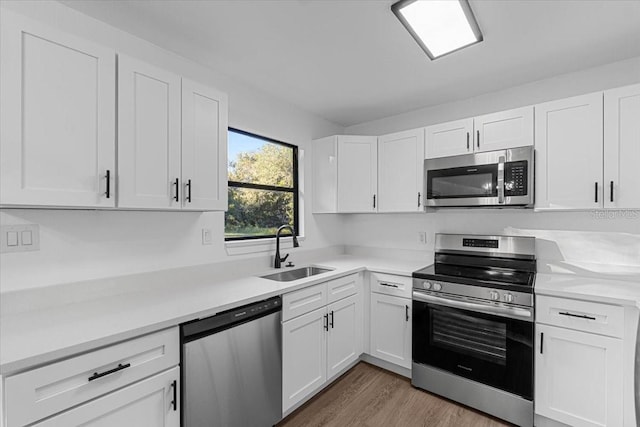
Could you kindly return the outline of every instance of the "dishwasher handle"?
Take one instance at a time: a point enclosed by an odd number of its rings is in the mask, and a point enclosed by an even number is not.
[[[241,324],[264,317],[271,314],[282,310],[282,301],[280,295],[269,299],[253,303],[221,312],[213,316],[181,324],[180,330],[182,342],[185,343],[213,334],[220,332]]]

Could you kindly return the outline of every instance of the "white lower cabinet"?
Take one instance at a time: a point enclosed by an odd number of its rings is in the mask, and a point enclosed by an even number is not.
[[[622,323],[617,324],[615,312],[622,307],[557,298],[537,297],[538,307],[536,330],[535,379],[535,414],[557,422],[579,427],[624,426],[623,340],[617,337],[624,327]],[[599,333],[586,332],[590,326]],[[603,324],[613,319],[609,326]]]
[[[324,384],[327,377],[326,351],[327,345],[325,325],[326,321],[326,308],[321,308],[283,323],[282,337],[283,341],[283,413]]]
[[[40,427],[67,426],[119,426],[134,425],[140,427],[154,427],[158,426],[171,427],[180,427],[180,394],[180,367],[175,367],[169,370],[114,392],[34,425]]]
[[[55,426],[95,425],[100,426],[125,425],[148,426],[178,426],[180,422],[179,386],[180,372],[179,328],[175,327],[106,347],[4,378],[4,419],[6,427],[30,425]]]
[[[412,303],[411,299],[395,296],[380,294],[373,292],[371,296],[370,329],[370,355],[386,361],[410,369],[411,365],[411,315]]]
[[[287,412],[305,399],[309,397],[360,357],[362,350],[362,333],[361,284],[360,275],[352,275],[283,295],[283,304],[284,310],[282,328],[283,362],[283,414]],[[324,288],[330,289],[340,287],[353,280],[357,282],[350,295],[327,305],[329,292],[319,292]],[[299,306],[305,301],[315,301],[318,296],[324,296],[322,302],[307,305],[313,310],[303,313],[287,310],[287,306]],[[297,317],[290,318],[286,313],[296,313]],[[318,303],[323,305],[317,308]]]

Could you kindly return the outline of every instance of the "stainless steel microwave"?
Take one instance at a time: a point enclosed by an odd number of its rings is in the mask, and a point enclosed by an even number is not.
[[[534,146],[532,146],[424,160],[424,182],[426,198],[425,207],[534,207]]]

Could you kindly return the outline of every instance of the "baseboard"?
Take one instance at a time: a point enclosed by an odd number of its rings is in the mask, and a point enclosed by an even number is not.
[[[360,359],[363,361],[386,370],[397,374],[407,378],[411,380],[411,369],[405,368],[389,362],[367,354],[363,354]]]

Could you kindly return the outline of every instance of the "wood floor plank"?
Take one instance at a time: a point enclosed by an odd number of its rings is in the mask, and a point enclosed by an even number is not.
[[[412,387],[408,379],[369,364],[361,362],[336,381],[330,386],[278,424],[278,427],[394,427],[505,427],[511,425],[507,423],[435,395]]]

